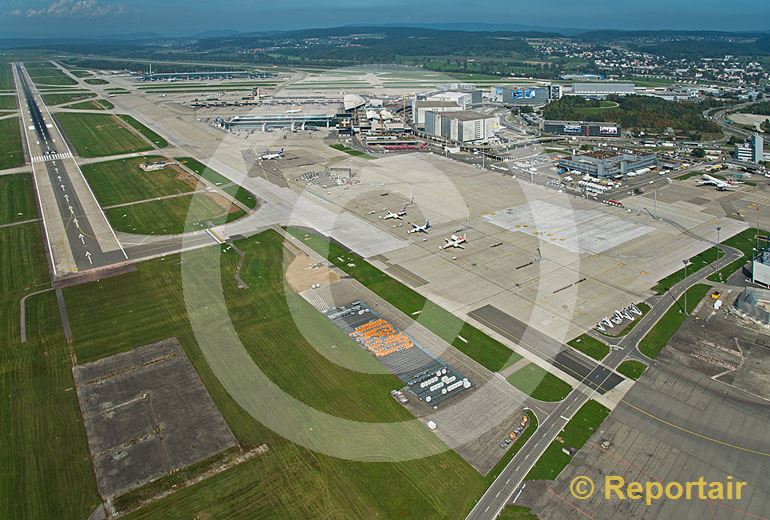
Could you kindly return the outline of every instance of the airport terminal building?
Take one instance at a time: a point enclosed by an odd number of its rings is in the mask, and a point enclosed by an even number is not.
[[[656,168],[658,164],[657,154],[638,155],[605,151],[600,151],[583,154],[575,154],[569,159],[562,159],[558,161],[557,166],[564,171],[573,171],[599,178],[612,178],[626,175],[631,172],[647,168]]]

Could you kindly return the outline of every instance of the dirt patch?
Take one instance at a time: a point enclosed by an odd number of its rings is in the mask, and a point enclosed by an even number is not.
[[[309,289],[315,284],[319,284],[322,286],[329,285],[339,280],[339,275],[331,270],[327,267],[314,261],[303,251],[302,251],[287,242],[285,244],[294,256],[287,268],[285,274],[285,278],[288,285],[296,292],[300,292]]]
[[[204,195],[210,198],[218,205],[222,208],[225,214],[229,214],[241,211],[241,208],[234,204],[228,199],[221,195],[216,193],[208,193]]]
[[[177,340],[172,338],[75,367],[75,380],[100,494],[107,499],[120,495],[176,470],[206,459],[238,444]]]

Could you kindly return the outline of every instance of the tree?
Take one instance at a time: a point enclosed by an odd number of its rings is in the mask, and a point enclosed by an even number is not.
[[[694,149],[692,152],[692,156],[699,159],[702,159],[706,157],[706,151],[702,148],[701,147]]]

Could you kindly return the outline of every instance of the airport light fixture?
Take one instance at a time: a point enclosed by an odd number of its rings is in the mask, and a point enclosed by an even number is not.
[[[683,259],[684,267],[684,312],[686,317],[688,315],[687,298],[687,267],[688,261]]]

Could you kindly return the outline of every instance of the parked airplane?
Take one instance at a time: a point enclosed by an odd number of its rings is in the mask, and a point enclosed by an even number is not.
[[[395,212],[387,211],[385,215],[378,217],[382,220],[394,219],[403,220],[403,217],[406,216],[406,210],[405,208],[401,210],[397,212]]]
[[[287,114],[293,114],[301,112],[302,109],[300,108],[296,108],[294,109],[290,109],[285,112]]]
[[[430,220],[427,220],[424,225],[420,226],[418,225],[413,223],[411,224],[412,228],[407,232],[409,233],[428,233],[427,229],[428,230],[431,226],[431,224]]]
[[[446,249],[451,247],[454,248],[459,248],[463,249],[464,248],[462,244],[466,243],[466,235],[459,236],[454,234],[452,234],[449,238],[445,238],[445,244],[439,247],[439,249]]]
[[[258,158],[261,160],[273,160],[282,158],[284,155],[284,148],[281,148],[279,152],[275,153],[270,153],[269,151]]]
[[[707,174],[704,174],[701,181],[698,184],[698,186],[709,185],[715,186],[717,190],[722,191],[727,191],[737,186],[732,181],[724,181],[714,177]]]

